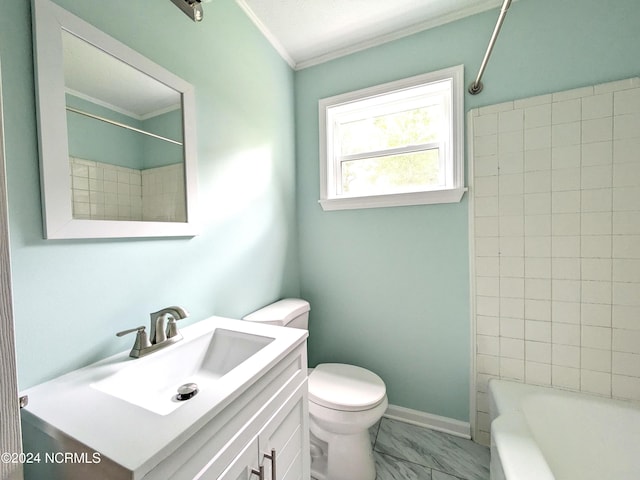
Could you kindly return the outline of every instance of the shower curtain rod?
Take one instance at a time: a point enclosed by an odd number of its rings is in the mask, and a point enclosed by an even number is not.
[[[476,78],[474,82],[469,85],[468,92],[474,96],[482,91],[483,87],[481,80],[482,77],[500,30],[507,12],[512,0],[504,0],[497,22],[492,35],[490,39],[488,47]]]
[[[95,119],[100,121],[133,131],[155,138],[171,143],[181,146],[184,144],[178,141],[155,134],[127,125],[123,123],[112,120],[71,107],[67,106],[66,110]]]

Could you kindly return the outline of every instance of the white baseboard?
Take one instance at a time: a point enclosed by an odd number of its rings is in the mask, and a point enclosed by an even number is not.
[[[384,417],[423,427],[465,438],[470,440],[471,434],[470,423],[454,419],[394,405],[389,405],[384,415]]]

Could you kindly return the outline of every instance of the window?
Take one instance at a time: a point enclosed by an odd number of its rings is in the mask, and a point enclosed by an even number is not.
[[[459,202],[464,193],[463,150],[463,66],[451,68],[319,100],[320,132],[321,205],[324,210],[332,210],[437,203]]]

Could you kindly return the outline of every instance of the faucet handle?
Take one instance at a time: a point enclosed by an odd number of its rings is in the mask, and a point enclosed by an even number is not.
[[[136,332],[144,332],[146,327],[144,326],[139,326],[141,327],[137,327],[130,329],[124,330],[116,333],[116,336],[120,337],[130,333]]]
[[[130,329],[129,329],[115,333],[119,337],[126,335],[130,333],[137,332],[136,339],[132,348],[131,356],[133,356],[134,352],[140,352],[141,348],[146,348],[151,346],[145,330],[146,326],[142,326]]]
[[[180,319],[176,319],[173,315],[170,315],[169,317],[166,334],[168,339],[175,337],[176,337],[180,334],[177,327],[177,320],[181,320]]]

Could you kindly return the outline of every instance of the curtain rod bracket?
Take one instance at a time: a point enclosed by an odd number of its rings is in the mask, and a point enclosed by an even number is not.
[[[480,81],[477,82],[475,81],[470,84],[468,88],[468,92],[472,95],[475,95],[480,93],[483,89],[483,83]]]

